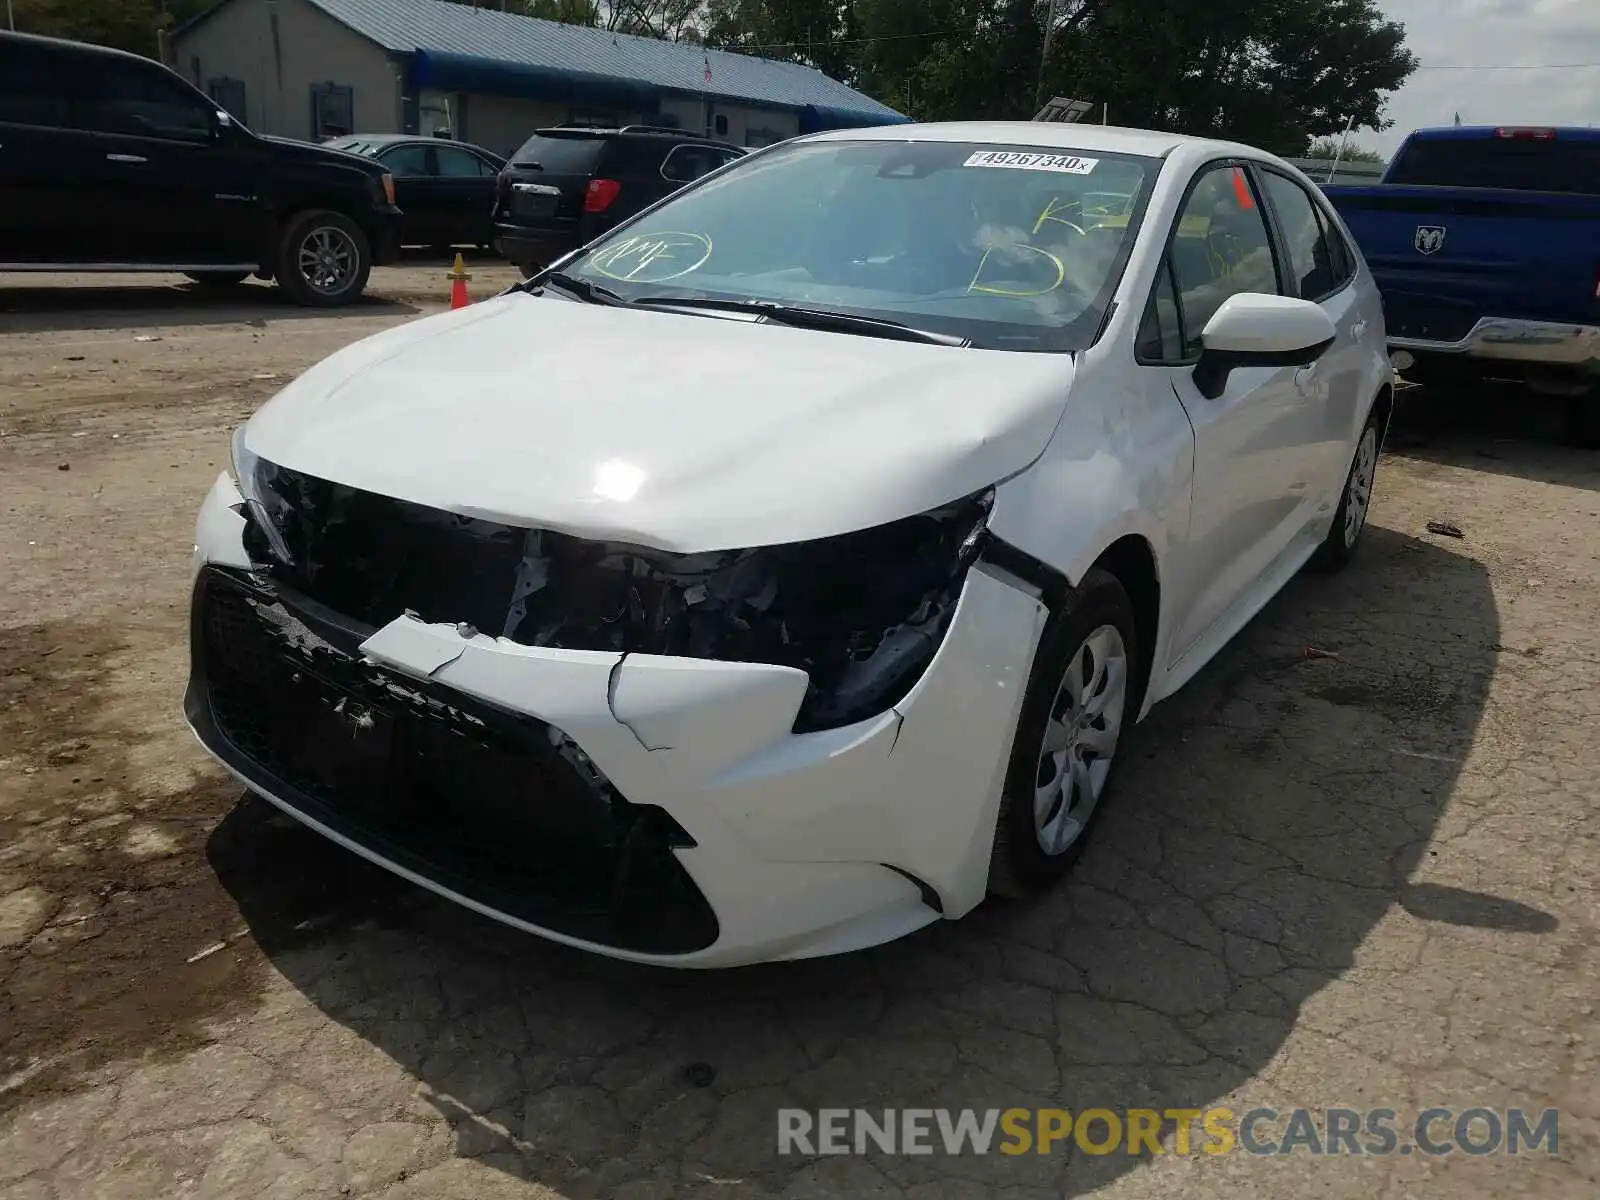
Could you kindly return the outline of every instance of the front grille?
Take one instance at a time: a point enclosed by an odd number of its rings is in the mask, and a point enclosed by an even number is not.
[[[365,663],[315,620],[302,619],[294,595],[256,578],[208,567],[198,580],[194,606],[190,715],[208,745],[238,770],[315,819],[395,863],[477,902],[532,924],[601,944],[647,953],[678,954],[705,948],[718,936],[715,916],[671,849],[694,843],[661,809],[629,803],[549,725]]]

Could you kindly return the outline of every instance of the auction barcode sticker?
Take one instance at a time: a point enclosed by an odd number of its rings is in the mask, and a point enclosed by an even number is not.
[[[1018,169],[1089,175],[1096,167],[1099,160],[1069,155],[1028,152],[998,151],[980,151],[973,153],[965,162],[963,166]]]

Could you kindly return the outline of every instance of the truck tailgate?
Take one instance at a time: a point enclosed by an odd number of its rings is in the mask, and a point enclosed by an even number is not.
[[[1600,324],[1600,198],[1570,194],[1446,187],[1381,185],[1373,187],[1331,187],[1324,189],[1348,225],[1375,278],[1383,298],[1389,336],[1453,342],[1465,337],[1480,317],[1512,317],[1579,324]]]

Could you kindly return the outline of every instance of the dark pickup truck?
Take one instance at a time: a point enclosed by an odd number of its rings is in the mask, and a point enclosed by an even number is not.
[[[1380,183],[1369,186],[1331,186],[1324,189],[1355,236],[1382,294],[1389,344],[1403,375],[1421,384],[1489,378],[1516,380],[1541,393],[1568,397],[1568,435],[1581,445],[1600,446],[1600,131],[1574,128],[1452,128],[1416,130],[1404,141]]]
[[[393,258],[401,213],[395,202],[393,177],[378,161],[304,143],[256,135],[184,80],[159,63],[119,50],[0,31],[0,272],[61,270],[182,272],[204,285],[229,285],[254,274],[273,279],[298,304],[327,307],[349,303],[361,295],[372,266]]]

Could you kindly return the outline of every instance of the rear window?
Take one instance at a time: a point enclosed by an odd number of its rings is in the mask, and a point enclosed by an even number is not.
[[[1389,171],[1385,183],[1572,193],[1600,195],[1600,140],[1564,140],[1558,134],[1554,139],[1470,138],[1414,139],[1407,143]]]
[[[587,174],[592,171],[605,144],[604,139],[587,135],[567,136],[535,134],[513,155],[512,164],[519,167],[537,167],[547,172],[559,174]]]

